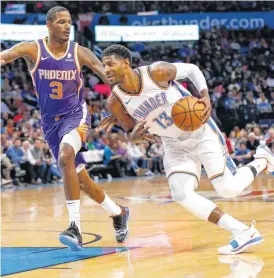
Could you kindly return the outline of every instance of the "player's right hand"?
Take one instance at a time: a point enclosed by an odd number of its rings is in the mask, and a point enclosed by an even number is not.
[[[6,64],[6,61],[2,59],[0,59],[0,64],[1,66]]]
[[[113,126],[117,125],[118,123],[117,119],[111,115],[110,115],[106,117],[99,123],[100,124],[96,127],[95,132],[98,133],[101,131],[105,130],[106,132],[110,132],[112,130]]]
[[[129,137],[130,141],[135,142],[137,142],[141,140],[147,140],[150,142],[155,142],[154,135],[148,133],[148,129],[151,127],[145,127],[146,121],[140,121],[134,128],[130,134],[129,133]]]

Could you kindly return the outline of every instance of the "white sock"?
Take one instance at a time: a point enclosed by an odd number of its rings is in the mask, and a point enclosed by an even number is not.
[[[67,207],[69,215],[69,219],[70,223],[74,221],[78,228],[80,233],[81,233],[80,220],[80,200],[67,200],[66,203],[67,203]]]
[[[263,158],[258,158],[256,159],[252,162],[245,166],[252,166],[256,169],[257,173],[258,174],[264,170],[267,166],[267,160]]]
[[[121,208],[113,201],[109,198],[107,194],[105,192],[105,197],[104,201],[101,204],[102,208],[105,210],[112,216],[120,215],[122,212]]]
[[[217,225],[221,228],[231,232],[233,230],[242,231],[249,228],[248,226],[241,222],[235,219],[229,215],[228,214],[224,214],[220,219]]]

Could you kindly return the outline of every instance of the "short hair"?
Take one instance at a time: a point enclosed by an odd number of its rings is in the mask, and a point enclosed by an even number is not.
[[[56,16],[57,13],[62,12],[69,12],[69,10],[64,7],[60,6],[58,6],[51,8],[47,13],[46,17],[46,21],[51,21],[51,22],[55,20]]]
[[[107,56],[115,55],[116,56],[124,59],[128,59],[130,63],[130,67],[132,63],[132,58],[130,50],[127,48],[125,46],[116,44],[117,45],[112,45],[106,48],[103,52],[102,57]]]
[[[13,140],[13,144],[17,141],[18,141],[22,142],[20,138],[16,138]]]

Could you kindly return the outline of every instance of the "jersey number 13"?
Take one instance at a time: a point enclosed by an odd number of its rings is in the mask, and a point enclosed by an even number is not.
[[[168,116],[168,114],[164,111],[155,118],[152,120],[156,123],[161,127],[164,129],[165,129],[173,124],[173,122],[172,118]]]

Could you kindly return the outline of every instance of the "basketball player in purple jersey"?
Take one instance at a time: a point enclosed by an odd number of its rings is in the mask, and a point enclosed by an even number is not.
[[[84,192],[103,207],[113,219],[117,242],[123,242],[129,233],[127,225],[129,214],[129,209],[118,205],[108,197],[100,187],[91,180],[85,167],[86,163],[81,152],[83,145],[90,130],[91,117],[84,99],[84,84],[81,69],[84,65],[90,67],[105,83],[109,83],[104,74],[104,70],[99,60],[92,51],[73,42],[69,41],[70,30],[72,22],[69,11],[63,7],[54,7],[47,12],[47,25],[49,32],[49,37],[36,41],[20,43],[9,49],[0,53],[0,58],[2,66],[19,58],[25,58],[28,64],[39,102],[41,113],[43,133],[63,173],[64,186],[70,223],[69,228],[59,235],[59,241],[74,251],[82,250],[82,240],[80,222],[80,182]]]

